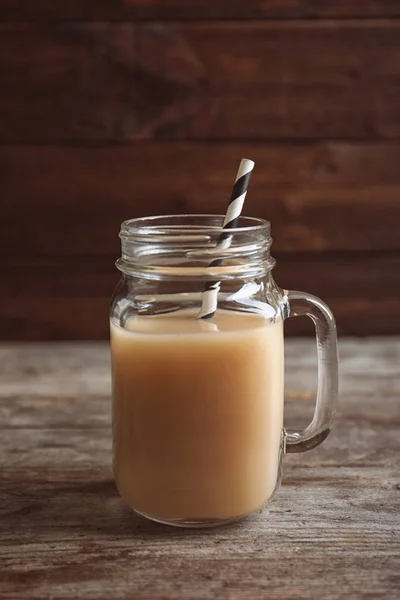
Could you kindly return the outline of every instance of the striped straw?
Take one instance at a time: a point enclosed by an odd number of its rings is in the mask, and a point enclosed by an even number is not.
[[[237,173],[226,215],[222,227],[223,231],[218,239],[217,249],[227,249],[230,245],[232,236],[230,235],[228,230],[236,227],[242,210],[252,172],[254,168],[254,161],[247,159],[242,159]],[[202,305],[197,317],[199,319],[210,319],[216,314],[218,294],[221,283],[220,281],[209,281],[205,286],[202,296]],[[214,259],[209,265],[211,267],[221,265],[221,259]]]

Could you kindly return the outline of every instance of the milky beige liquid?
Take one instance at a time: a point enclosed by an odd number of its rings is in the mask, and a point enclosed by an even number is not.
[[[193,312],[183,311],[165,316],[131,318],[125,330],[111,323],[111,335],[113,374],[113,407],[114,467],[117,486],[122,497],[136,510],[159,520],[207,521],[235,519],[259,508],[272,496],[278,479],[283,418],[283,375],[284,367],[282,322],[271,324],[258,315],[219,310],[212,321],[197,320]]]

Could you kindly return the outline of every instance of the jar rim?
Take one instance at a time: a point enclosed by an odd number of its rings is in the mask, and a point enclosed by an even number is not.
[[[236,227],[223,230],[224,215],[178,214],[134,218],[123,222],[119,233],[122,249],[121,257],[117,262],[117,267],[126,274],[136,272],[147,278],[204,278],[204,280],[235,278],[244,273],[253,276],[259,275],[274,266],[275,262],[270,256],[269,250],[272,243],[269,222],[260,218],[240,216]],[[226,237],[221,243],[221,234],[226,231]]]
[[[131,235],[136,236],[144,236],[149,234],[156,235],[168,235],[168,233],[193,233],[196,229],[206,235],[208,231],[215,234],[216,229],[221,229],[226,215],[214,214],[203,214],[170,214],[131,218],[122,222],[119,237],[123,238]],[[270,222],[259,217],[239,216],[237,227],[229,228],[230,234],[241,233],[260,233],[264,232],[266,236],[270,235]]]

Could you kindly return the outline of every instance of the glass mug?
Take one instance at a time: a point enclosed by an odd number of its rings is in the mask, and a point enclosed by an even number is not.
[[[258,510],[271,500],[280,483],[282,455],[286,452],[303,452],[317,447],[329,434],[337,400],[338,376],[337,340],[334,316],[320,299],[306,293],[279,289],[271,275],[275,262],[270,255],[270,223],[261,219],[241,217],[236,228],[229,230],[229,242],[219,245],[223,216],[201,215],[178,215],[131,219],[121,225],[122,257],[115,263],[123,275],[113,297],[110,317],[113,388],[113,460],[116,485],[121,496],[135,511],[154,521],[182,527],[206,527],[232,522]],[[318,386],[314,417],[304,431],[287,431],[283,426],[284,372],[283,320],[296,315],[308,315],[315,324],[318,353]],[[198,319],[204,285],[210,281],[220,282],[216,315],[208,320]]]

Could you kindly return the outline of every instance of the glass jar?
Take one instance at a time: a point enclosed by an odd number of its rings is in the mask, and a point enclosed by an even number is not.
[[[276,285],[271,272],[276,263],[270,254],[270,223],[260,219],[241,217],[236,227],[220,235],[224,216],[198,215],[177,215],[135,219],[124,222],[121,227],[122,255],[116,265],[123,275],[113,297],[110,317],[113,388],[113,456],[116,484],[122,498],[137,512],[153,520],[177,526],[212,526],[234,521],[262,508],[279,488],[282,456],[285,452],[303,452],[318,446],[329,434],[337,399],[338,377],[337,341],[334,317],[328,307],[319,299],[306,293],[284,291]],[[296,315],[308,315],[315,324],[318,354],[318,386],[314,417],[308,427],[301,431],[286,431],[283,424],[284,372],[283,320]],[[212,286],[217,294],[217,312],[209,319],[199,318],[205,290]]]

